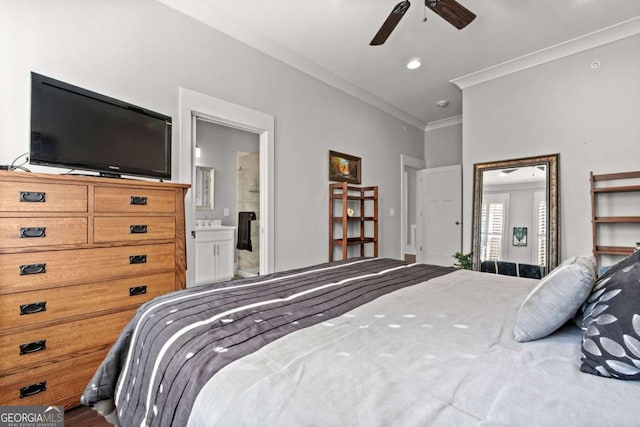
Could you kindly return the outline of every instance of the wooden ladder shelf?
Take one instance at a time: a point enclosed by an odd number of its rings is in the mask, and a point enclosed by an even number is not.
[[[593,254],[600,267],[602,255],[626,256],[634,252],[635,246],[620,246],[600,243],[602,235],[601,227],[606,225],[621,224],[629,224],[640,223],[640,170],[631,172],[604,174],[598,174],[590,173],[590,186],[592,218]],[[636,191],[638,195],[637,211],[639,215],[604,216],[600,216],[598,207],[602,202],[602,196],[608,194],[610,195],[618,193],[631,193]],[[635,241],[640,241],[640,228],[639,230]],[[624,179],[626,182],[622,185],[615,185]],[[632,243],[633,238],[631,235],[628,240]],[[633,184],[636,180],[639,184]]]
[[[348,259],[350,246],[359,246],[359,256],[369,255],[378,257],[378,186],[361,187],[350,185],[346,182],[329,184],[329,261],[336,259],[335,252],[340,251],[343,259]],[[367,252],[364,247],[372,246],[371,251]]]

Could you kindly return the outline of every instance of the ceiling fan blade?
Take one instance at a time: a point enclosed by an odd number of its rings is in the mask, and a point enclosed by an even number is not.
[[[425,6],[432,10],[459,30],[465,27],[475,19],[476,15],[463,6],[455,0],[425,0]]]
[[[393,9],[379,30],[371,41],[369,45],[380,45],[384,43],[390,35],[398,23],[404,15],[410,6],[410,2],[408,1],[403,1],[397,4]]]

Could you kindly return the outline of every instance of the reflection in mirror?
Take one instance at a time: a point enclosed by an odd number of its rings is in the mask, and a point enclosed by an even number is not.
[[[474,269],[536,278],[546,274],[558,265],[558,185],[557,180],[558,154],[544,156],[474,164],[474,187],[472,253]]]
[[[214,169],[210,167],[198,166],[196,168],[196,196],[195,194],[196,202],[196,210],[214,210]]]

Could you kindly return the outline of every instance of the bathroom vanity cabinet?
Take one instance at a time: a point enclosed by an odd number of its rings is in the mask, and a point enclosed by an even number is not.
[[[201,284],[231,279],[234,275],[234,265],[235,241],[236,227],[227,226],[196,227],[196,263],[195,284]]]

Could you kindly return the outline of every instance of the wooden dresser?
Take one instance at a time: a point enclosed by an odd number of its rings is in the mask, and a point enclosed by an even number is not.
[[[137,180],[14,172],[0,172],[0,405],[63,405],[68,408],[79,405],[79,397],[109,349],[138,306],[156,296],[185,287],[186,266],[184,200],[188,185]]]

